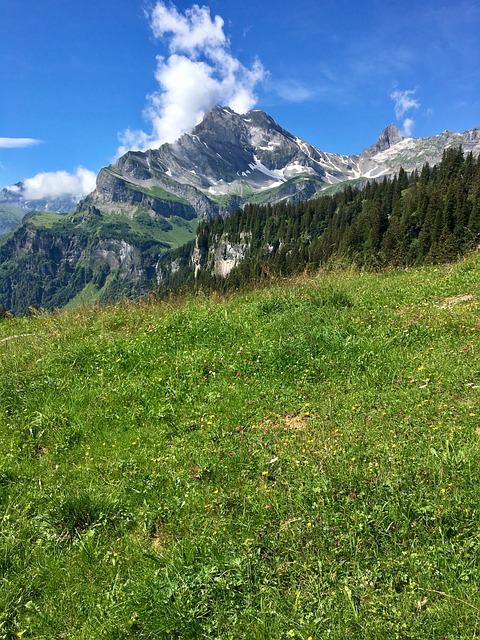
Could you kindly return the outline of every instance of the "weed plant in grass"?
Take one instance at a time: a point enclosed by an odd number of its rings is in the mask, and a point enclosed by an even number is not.
[[[0,564],[0,638],[71,639],[216,639],[475,638],[480,628],[479,542],[480,368],[477,354],[480,325],[480,258],[474,256],[457,264],[378,274],[343,272],[301,278],[226,299],[200,297],[159,305],[152,301],[0,321],[0,489],[1,511]]]

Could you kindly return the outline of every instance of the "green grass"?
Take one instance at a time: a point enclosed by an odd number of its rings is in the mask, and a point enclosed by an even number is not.
[[[42,227],[51,228],[58,222],[60,222],[66,218],[66,214],[61,214],[48,211],[44,211],[42,212],[35,212],[32,216],[28,218],[28,223],[33,225],[36,227]]]
[[[205,192],[208,198],[221,207],[226,208],[233,206],[238,198],[241,198],[250,202],[251,196],[255,193],[246,180],[242,180],[241,186],[236,186],[236,188],[230,192],[219,195],[214,195],[207,191]]]
[[[64,309],[67,311],[71,311],[86,305],[93,305],[100,302],[102,299],[102,295],[106,292],[114,277],[111,273],[106,278],[103,286],[99,288],[93,282],[89,282],[80,292],[65,305]]]
[[[129,220],[132,230],[140,236],[150,237],[158,242],[164,242],[169,244],[173,248],[181,246],[194,239],[196,230],[199,222],[199,218],[194,218],[190,220],[186,220],[178,216],[171,216],[163,219],[159,222],[167,224],[165,229],[154,220],[151,226],[146,227],[134,217],[133,220]]]
[[[200,297],[158,304],[153,301],[2,320],[0,341],[0,520],[0,638],[71,639],[290,639],[476,638],[480,628],[479,543],[480,431],[478,335],[480,328],[480,256],[456,264],[377,274],[342,271],[271,284],[271,288],[224,299]]]
[[[321,191],[321,196],[327,195],[330,196],[335,195],[339,191],[343,190],[347,185],[354,188],[359,185],[365,182],[365,178],[362,177],[331,184],[325,186]]]
[[[189,205],[190,203],[186,200],[158,186],[152,186],[151,188],[147,188],[131,183],[125,182],[125,184],[129,189],[141,192],[159,199]]]
[[[98,227],[98,232],[106,237],[110,235],[130,235],[133,242],[151,241],[165,243],[175,248],[184,244],[193,239],[199,222],[198,217],[188,221],[178,216],[172,216],[166,217],[158,215],[152,219],[147,211],[139,206],[133,218],[117,212],[104,213],[96,223]]]
[[[147,209],[138,207],[132,217],[117,211],[103,212],[97,217],[90,217],[78,224],[78,219],[82,214],[71,214],[66,220],[74,223],[77,228],[84,228],[89,230],[91,234],[95,233],[105,238],[114,237],[125,239],[136,245],[140,245],[153,242],[158,243],[164,243],[172,248],[180,246],[193,239],[199,222],[198,218],[187,220],[179,216],[174,215],[166,217],[161,215],[151,217]],[[71,233],[75,234],[75,228],[72,228]]]
[[[297,176],[290,179],[276,187],[270,188],[255,192],[248,200],[250,202],[254,204],[265,204],[271,201],[273,196],[274,197],[278,198],[283,196],[284,199],[289,199],[293,194],[289,193],[289,188],[291,185],[305,183],[315,183],[319,190],[322,186],[322,181],[318,178],[307,178],[304,176]]]

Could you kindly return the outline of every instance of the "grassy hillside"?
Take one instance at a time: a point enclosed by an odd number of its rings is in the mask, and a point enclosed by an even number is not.
[[[480,328],[480,255],[456,264],[376,274],[341,272],[274,284],[270,289],[225,299],[199,297],[181,302],[129,304],[0,321],[0,465],[1,533],[0,638],[71,639],[217,639],[475,638],[480,630],[479,544],[480,431],[478,335]]]
[[[177,216],[151,218],[146,210],[139,207],[132,218],[122,214],[113,212],[109,214],[99,213],[94,217],[86,217],[81,211],[66,215],[49,212],[36,212],[29,218],[28,223],[35,227],[58,230],[63,234],[74,236],[77,230],[107,238],[126,238],[130,241],[142,245],[146,245],[154,243],[163,243],[168,246],[176,247],[185,243],[193,238],[199,219],[186,220]]]
[[[19,225],[27,212],[26,210],[12,205],[0,204],[0,238],[1,238],[7,235]]]
[[[0,306],[16,314],[27,313],[31,306],[50,310],[68,305],[72,307],[78,304],[115,300],[126,295],[137,297],[152,287],[155,276],[155,265],[160,255],[167,250],[181,246],[194,238],[198,219],[187,220],[174,215],[167,217],[159,215],[152,218],[144,208],[138,207],[132,216],[79,210],[66,215],[49,212],[33,212],[13,234],[0,243]]]

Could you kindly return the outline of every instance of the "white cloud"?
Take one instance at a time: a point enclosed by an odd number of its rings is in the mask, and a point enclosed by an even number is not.
[[[277,83],[276,82],[275,89],[280,97],[289,102],[302,102],[309,99],[315,95],[316,91],[310,87],[294,79],[287,79]]]
[[[71,195],[77,198],[78,200],[89,193],[95,188],[96,178],[96,174],[88,169],[82,167],[78,167],[73,175],[65,171],[48,172],[40,173],[30,178],[24,180],[22,189],[15,185],[6,188],[9,190],[18,193],[21,191],[21,196],[26,200],[34,200],[46,198],[54,198]]]
[[[417,99],[413,97],[415,93],[415,90],[409,90],[401,91],[396,89],[390,94],[390,98],[394,101],[395,104],[394,108],[397,119],[399,119],[408,111],[413,108],[417,109],[421,106]]]
[[[23,148],[33,146],[41,143],[42,141],[37,139],[31,138],[20,138],[0,137],[0,148]]]
[[[244,113],[256,104],[255,86],[265,77],[266,72],[259,60],[255,60],[249,69],[230,53],[230,42],[224,32],[224,21],[219,15],[212,18],[208,7],[195,5],[181,14],[175,7],[158,0],[150,15],[150,25],[155,37],[168,40],[169,57],[158,56],[155,76],[160,88],[148,96],[148,104],[143,115],[150,124],[152,133],[128,130],[120,135],[122,146],[117,150],[120,155],[130,149],[145,149],[158,147],[164,142],[173,142],[183,133],[189,131],[200,122],[206,110],[218,103],[229,106],[238,113]]]
[[[195,4],[191,9],[186,9],[184,16],[171,4],[168,8],[162,1],[157,3],[151,14],[151,27],[155,37],[159,38],[168,33],[172,33],[169,48],[172,53],[182,51],[186,53],[195,54],[205,48],[223,47],[228,41],[223,31],[224,21],[220,16],[216,16],[212,22],[209,8],[205,6],[201,7]]]
[[[409,138],[412,134],[414,124],[414,120],[410,118],[406,118],[403,123],[403,134]]]

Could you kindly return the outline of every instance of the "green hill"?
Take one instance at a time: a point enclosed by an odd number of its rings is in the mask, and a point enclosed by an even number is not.
[[[352,270],[286,280],[267,289],[225,298],[198,296],[181,301],[126,303],[0,321],[0,497],[2,508],[0,544],[0,638],[138,639],[409,638],[474,638],[478,632],[480,611],[479,568],[480,435],[478,332],[480,328],[480,257],[476,254],[460,262],[373,274]]]
[[[0,238],[6,236],[18,226],[27,212],[26,210],[12,205],[0,204]]]
[[[162,252],[182,245],[194,237],[198,219],[186,219],[173,215],[166,217],[160,214],[152,218],[141,206],[130,216],[113,212],[103,213],[93,207],[84,210],[80,208],[67,215],[50,212],[32,212],[18,229],[0,244],[0,305],[16,314],[28,313],[30,307],[53,309],[78,303],[114,300],[127,295],[135,299],[155,284],[155,265]]]

